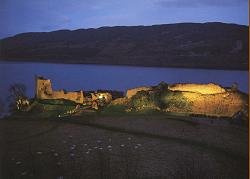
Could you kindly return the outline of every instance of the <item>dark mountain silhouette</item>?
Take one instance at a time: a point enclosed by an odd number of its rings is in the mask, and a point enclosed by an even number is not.
[[[177,24],[173,24],[146,26],[127,26],[103,27],[95,29],[63,30],[48,32],[35,32],[19,34],[15,36],[0,40],[0,59],[8,61],[29,61],[38,62],[71,63],[102,64],[124,65],[147,66],[172,67],[208,68],[225,69],[235,69],[246,70],[248,67],[248,26],[232,24],[218,23],[181,23]]]

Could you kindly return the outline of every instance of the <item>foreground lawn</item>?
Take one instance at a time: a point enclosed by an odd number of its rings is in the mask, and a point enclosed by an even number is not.
[[[135,115],[112,115],[89,114],[77,117],[57,118],[34,118],[26,116],[12,117],[8,119],[0,121],[1,159],[1,178],[97,178],[238,178],[248,178],[248,129],[245,127],[231,125],[226,121],[215,119],[205,119],[185,117],[176,117],[159,114]]]

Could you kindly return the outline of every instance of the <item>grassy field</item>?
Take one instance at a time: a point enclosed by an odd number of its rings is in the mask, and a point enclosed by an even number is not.
[[[121,113],[117,114],[113,114],[108,113],[91,113],[77,117],[53,118],[34,117],[23,115],[14,116],[0,121],[0,147],[1,161],[0,178],[21,178],[48,179],[56,178],[60,179],[91,178],[168,178],[179,179],[218,178],[233,178],[237,179],[242,178],[248,178],[248,128],[230,124],[226,121],[217,119],[205,118],[204,119],[181,116],[171,116],[158,113],[121,115]]]

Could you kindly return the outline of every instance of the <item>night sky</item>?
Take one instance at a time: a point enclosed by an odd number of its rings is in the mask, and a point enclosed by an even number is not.
[[[140,25],[163,24],[185,22],[222,22],[249,25],[248,14],[248,0],[0,0],[0,38],[2,38],[24,32],[51,31],[61,29],[95,28],[103,26]]]

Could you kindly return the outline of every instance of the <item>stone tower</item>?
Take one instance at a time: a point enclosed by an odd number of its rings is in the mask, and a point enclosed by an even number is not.
[[[41,99],[43,99],[43,97],[48,95],[52,95],[53,92],[51,82],[49,79],[45,79],[42,77],[36,76],[35,79],[36,77],[35,81],[36,79],[36,98]]]

